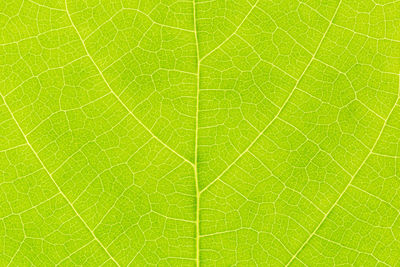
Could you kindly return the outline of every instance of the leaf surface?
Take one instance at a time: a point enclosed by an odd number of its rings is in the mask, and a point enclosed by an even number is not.
[[[310,266],[395,266],[400,264],[400,160],[400,117],[399,94],[400,53],[400,2],[391,0],[303,0],[299,1],[229,0],[181,0],[111,1],[99,0],[16,0],[0,2],[0,266],[7,266]]]

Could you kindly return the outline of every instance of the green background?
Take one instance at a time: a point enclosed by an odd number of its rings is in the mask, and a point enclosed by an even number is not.
[[[2,0],[0,7],[0,266],[8,266],[128,266],[286,266],[395,266],[400,264],[400,112],[399,101],[400,45],[400,0],[198,0],[194,1],[178,0],[66,0]]]

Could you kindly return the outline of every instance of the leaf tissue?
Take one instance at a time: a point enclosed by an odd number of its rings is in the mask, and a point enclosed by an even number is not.
[[[0,6],[0,266],[400,266],[400,111],[399,90],[400,56],[400,1],[393,0],[13,0],[1,0]]]

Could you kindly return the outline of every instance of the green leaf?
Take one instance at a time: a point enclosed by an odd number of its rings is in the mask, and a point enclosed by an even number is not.
[[[0,4],[0,266],[286,266],[398,266],[400,262],[400,120],[399,84],[400,62],[400,2],[392,0],[113,0],[5,0]]]

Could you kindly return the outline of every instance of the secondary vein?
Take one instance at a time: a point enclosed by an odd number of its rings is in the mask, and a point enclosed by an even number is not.
[[[104,76],[103,73],[92,57],[88,50],[84,41],[73,21],[69,12],[67,5],[67,0],[65,1],[66,7],[66,11],[71,24],[76,32],[79,38],[88,57],[91,61],[99,73],[104,82],[114,96],[117,100],[128,112],[147,132],[151,134],[154,139],[155,139],[159,142],[169,150],[188,163],[192,166],[194,166],[194,164],[179,153],[172,148],[159,138],[137,117],[134,114],[125,104],[115,92],[111,87],[110,85]]]
[[[1,97],[3,101],[13,120],[14,121],[25,140],[30,149],[37,159],[56,187],[62,196],[73,210],[77,216],[88,230],[96,241],[104,250],[113,262],[119,266],[120,266],[118,263],[109,252],[107,249],[101,242],[97,237],[92,230],[85,221],[79,214],[72,203],[64,193],[59,186],[43,162],[34,148],[33,148],[28,139],[27,136],[19,124],[7,103],[4,97],[0,94]]]

